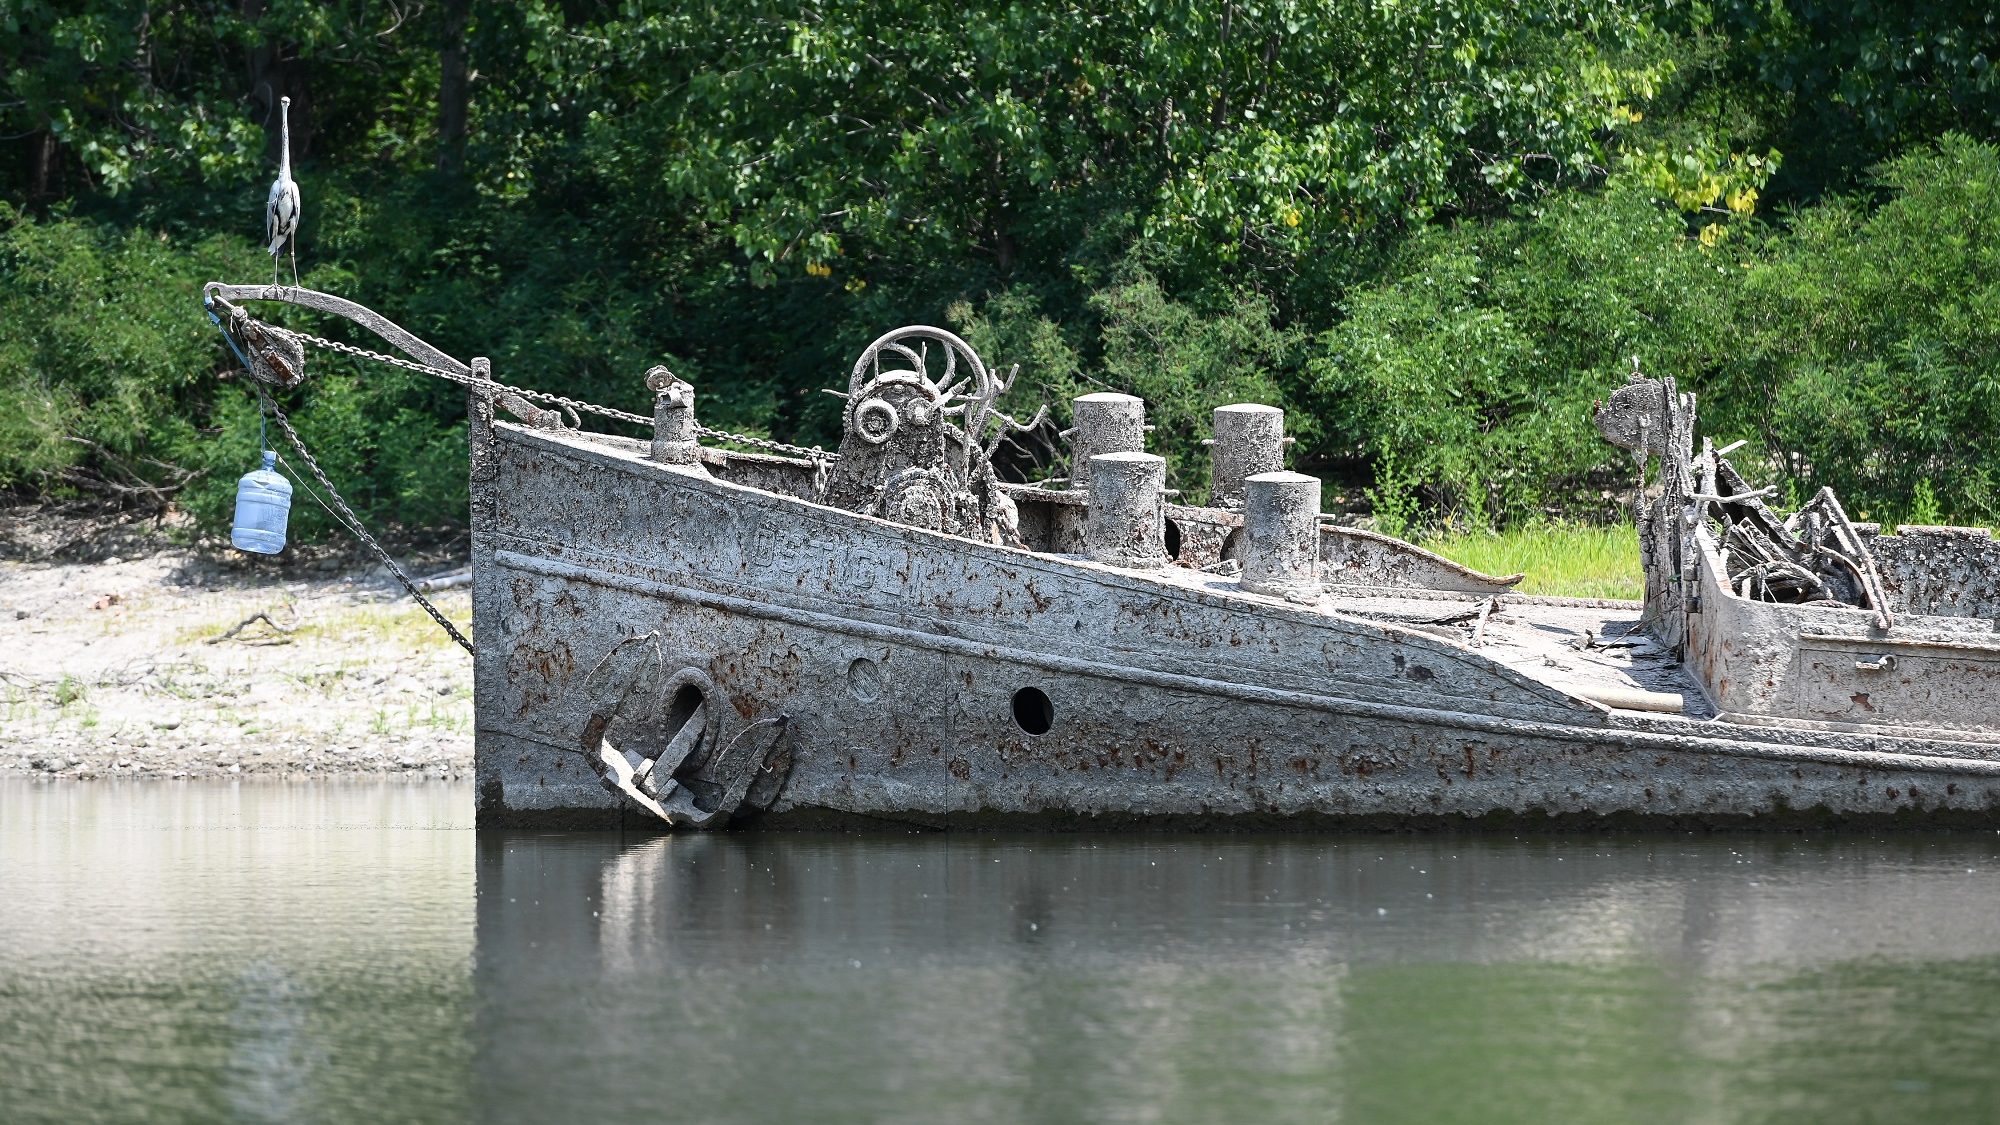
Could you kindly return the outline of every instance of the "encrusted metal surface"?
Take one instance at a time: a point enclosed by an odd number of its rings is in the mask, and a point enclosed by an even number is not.
[[[1598,415],[1606,437],[1663,468],[1657,499],[1641,509],[1645,604],[1571,603],[1512,595],[1520,576],[1484,576],[1399,540],[1313,520],[1310,480],[1279,472],[1243,507],[1242,480],[1282,465],[1282,414],[1248,403],[1219,413],[1216,507],[1169,504],[1130,401],[1077,432],[1082,444],[1113,447],[1071,491],[1002,484],[993,469],[996,444],[1024,424],[998,409],[1009,384],[952,334],[916,326],[883,335],[857,362],[847,390],[846,435],[838,456],[700,427],[694,388],[656,368],[653,441],[590,433],[521,398],[641,424],[645,417],[495,382],[484,359],[461,364],[362,306],[300,288],[209,286],[211,300],[285,300],[352,318],[415,358],[410,362],[299,336],[468,386],[480,824],[647,822],[667,828],[842,823],[1251,826],[1865,820],[1990,823],[2000,807],[1999,552],[1977,529],[1909,528],[1894,538],[1848,522],[1830,492],[1784,522],[1694,430],[1694,397],[1636,376]],[[258,350],[267,382],[296,380],[302,368],[282,340]],[[697,439],[718,436],[794,457],[706,449]],[[495,422],[496,405],[532,424]]]
[[[1773,489],[1752,487],[1706,438],[1696,445],[1694,396],[1679,392],[1672,379],[1650,380],[1637,373],[1598,410],[1597,424],[1607,440],[1662,465],[1657,494],[1639,513],[1646,578],[1646,622],[1663,641],[1683,654],[1698,686],[1723,718],[1743,723],[1818,731],[1935,732],[1938,737],[1983,739],[2000,730],[2000,554],[1984,529],[1909,527],[1901,536],[1880,536],[1872,526],[1852,524],[1834,493],[1824,488],[1797,512],[1782,518],[1764,502]]]
[[[616,823],[629,817],[679,829],[885,820],[914,824],[1339,826],[1839,820],[1993,824],[2000,798],[2000,549],[1982,529],[1908,527],[1895,537],[1849,521],[1830,492],[1783,521],[1695,429],[1694,396],[1637,374],[1598,411],[1600,430],[1639,461],[1645,603],[1598,603],[1514,596],[1521,575],[1485,576],[1394,538],[1314,520],[1311,479],[1282,473],[1282,413],[1251,403],[1218,410],[1214,507],[1166,503],[1158,460],[1143,453],[1143,403],[1093,395],[1074,430],[1090,487],[1055,490],[999,482],[993,454],[1011,431],[1034,428],[999,409],[1010,384],[953,334],[917,325],[883,335],[852,369],[840,456],[699,426],[695,388],[656,367],[652,418],[496,382],[485,359],[462,364],[363,306],[298,287],[209,285],[205,293],[247,339],[258,326],[226,307],[231,300],[282,300],[351,318],[414,358],[408,361],[271,327],[251,366],[280,385],[303,375],[301,341],[435,375],[468,386],[479,823]],[[523,399],[656,428],[652,441],[593,433]],[[739,453],[700,446],[705,435],[770,452]],[[1642,473],[1656,459],[1662,468],[1649,503]],[[496,405],[532,424],[496,422]]]
[[[1897,612],[1974,619],[1987,622],[2000,632],[2000,546],[1989,529],[1905,524],[1892,535],[1879,535],[1871,525],[1858,525],[1879,567],[1892,606]]]
[[[2000,806],[2000,764],[1973,738],[1750,726],[1712,719],[1701,685],[1653,642],[1621,637],[1639,608],[1561,609],[1524,598],[1495,610],[1467,594],[1405,587],[1402,599],[1334,596],[1311,608],[1245,591],[1235,576],[1198,569],[1189,555],[1203,544],[1218,556],[1239,515],[1171,506],[1182,565],[1147,570],[1097,564],[1081,556],[1086,497],[1014,488],[1026,550],[814,504],[780,484],[787,473],[774,458],[742,465],[704,450],[712,476],[649,460],[644,451],[501,423],[485,438],[495,475],[474,490],[485,513],[476,607],[481,629],[479,736],[480,822],[606,822],[641,815],[637,803],[605,793],[590,763],[612,730],[644,761],[675,733],[676,704],[649,683],[704,683],[718,747],[781,719],[784,731],[755,766],[764,790],[732,807],[714,779],[685,788],[716,824],[813,824],[884,819],[919,825],[1354,825],[1797,817],[1982,816]],[[1680,693],[1703,705],[1672,716],[1603,705],[1622,690],[1635,702]],[[1463,585],[1504,590],[1504,580],[1472,575]]]
[[[1323,579],[1330,584],[1498,595],[1512,590],[1526,575],[1488,576],[1414,545],[1364,529],[1329,525],[1321,527],[1320,550]]]

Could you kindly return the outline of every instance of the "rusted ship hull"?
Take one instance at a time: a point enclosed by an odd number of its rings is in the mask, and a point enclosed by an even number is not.
[[[1318,478],[1285,471],[1283,411],[1241,402],[1216,408],[1207,505],[1183,505],[1148,445],[1143,402],[1111,391],[1073,400],[1063,482],[1002,484],[996,451],[1046,422],[1046,406],[1021,422],[1003,408],[1014,384],[952,332],[911,325],[875,339],[849,373],[839,452],[787,446],[697,425],[694,388],[661,366],[646,372],[652,418],[496,382],[485,359],[459,362],[361,305],[307,289],[210,284],[203,300],[256,381],[289,387],[302,378],[304,344],[374,356],[469,388],[478,822],[716,827],[873,822],[910,824],[1340,826],[1876,822],[2000,824],[2000,545],[1985,528],[1905,527],[1896,536],[1850,520],[1830,489],[1781,515],[1696,428],[1694,396],[1637,373],[1597,411],[1599,433],[1635,456],[1645,602],[1578,602],[1517,595],[1519,576],[1482,575],[1418,547],[1325,517]],[[398,361],[260,322],[234,301],[283,301],[349,319],[411,356]],[[650,440],[587,432],[573,409],[653,430]],[[780,456],[704,446],[704,436]]]
[[[1912,820],[2000,823],[2000,764],[1979,736],[1915,737],[1743,726],[1608,707],[1415,627],[1242,594],[1234,581],[1183,567],[1141,572],[909,527],[727,479],[729,454],[708,455],[715,473],[651,460],[646,443],[475,421],[473,486],[479,823],[658,824],[600,779],[604,747],[676,763],[673,789],[698,796],[709,826],[891,822],[908,825],[1329,827]],[[659,750],[676,739],[706,748],[687,760]],[[1637,605],[1594,608],[1606,621],[1637,618]],[[1024,523],[1035,517],[1033,496],[1021,493]]]

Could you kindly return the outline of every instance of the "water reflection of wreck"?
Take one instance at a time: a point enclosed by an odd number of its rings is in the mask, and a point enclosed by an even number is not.
[[[828,839],[810,834],[664,835],[482,832],[477,861],[475,1072],[484,1115],[536,1121],[600,1107],[690,1106],[704,1120],[1432,1120],[1545,1120],[1552,1106],[1605,1105],[1592,1119],[1728,1120],[1785,1087],[1806,1119],[1840,1118],[1853,1092],[1920,1077],[1977,1074],[1978,1039],[1948,1018],[1990,997],[2000,938],[1992,923],[1994,836],[1642,838],[1285,837],[1060,839],[962,834]]]
[[[878,338],[851,369],[841,449],[747,453],[701,444],[693,387],[656,368],[651,441],[589,432],[386,323],[357,316],[440,374],[470,383],[480,823],[609,822],[638,809],[682,827],[888,818],[913,824],[1453,824],[1476,820],[1916,815],[1980,817],[2000,806],[1999,549],[1984,531],[1926,528],[1886,537],[1849,521],[1829,494],[1783,521],[1694,430],[1693,400],[1666,382],[1635,379],[1599,411],[1605,436],[1662,468],[1641,518],[1647,581],[1645,606],[1513,594],[1520,576],[1482,576],[1402,541],[1326,522],[1316,479],[1282,471],[1282,412],[1248,404],[1217,410],[1210,506],[1175,503],[1160,458],[1144,453],[1144,404],[1112,393],[1077,400],[1067,488],[1002,483],[993,469],[995,443],[1020,424],[998,408],[1008,383],[951,333],[911,327]],[[304,291],[211,286],[218,299],[308,299]]]

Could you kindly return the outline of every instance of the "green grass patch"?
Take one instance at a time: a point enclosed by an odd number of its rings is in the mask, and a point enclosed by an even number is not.
[[[1454,535],[1424,543],[1424,547],[1473,569],[1494,575],[1527,574],[1518,589],[1527,594],[1639,600],[1644,594],[1637,533],[1631,525],[1606,527],[1575,524],[1537,524],[1499,532],[1477,532]]]
[[[66,708],[83,700],[88,692],[84,683],[73,676],[65,674],[55,688],[55,701],[59,707]]]
[[[384,642],[409,651],[450,648],[455,642],[415,603],[406,599],[385,603],[357,605],[334,610],[302,622],[293,636],[300,640],[342,644],[361,642]],[[463,631],[471,632],[469,592],[452,591],[435,599],[439,609]]]

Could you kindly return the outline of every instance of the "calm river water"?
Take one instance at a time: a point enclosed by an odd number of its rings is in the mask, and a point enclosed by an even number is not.
[[[1408,837],[624,837],[595,834],[474,834],[469,788],[447,784],[49,783],[0,779],[0,1120],[930,1122],[1008,1121],[1823,1122],[2000,1120],[2000,834],[1843,837],[1412,838]]]

